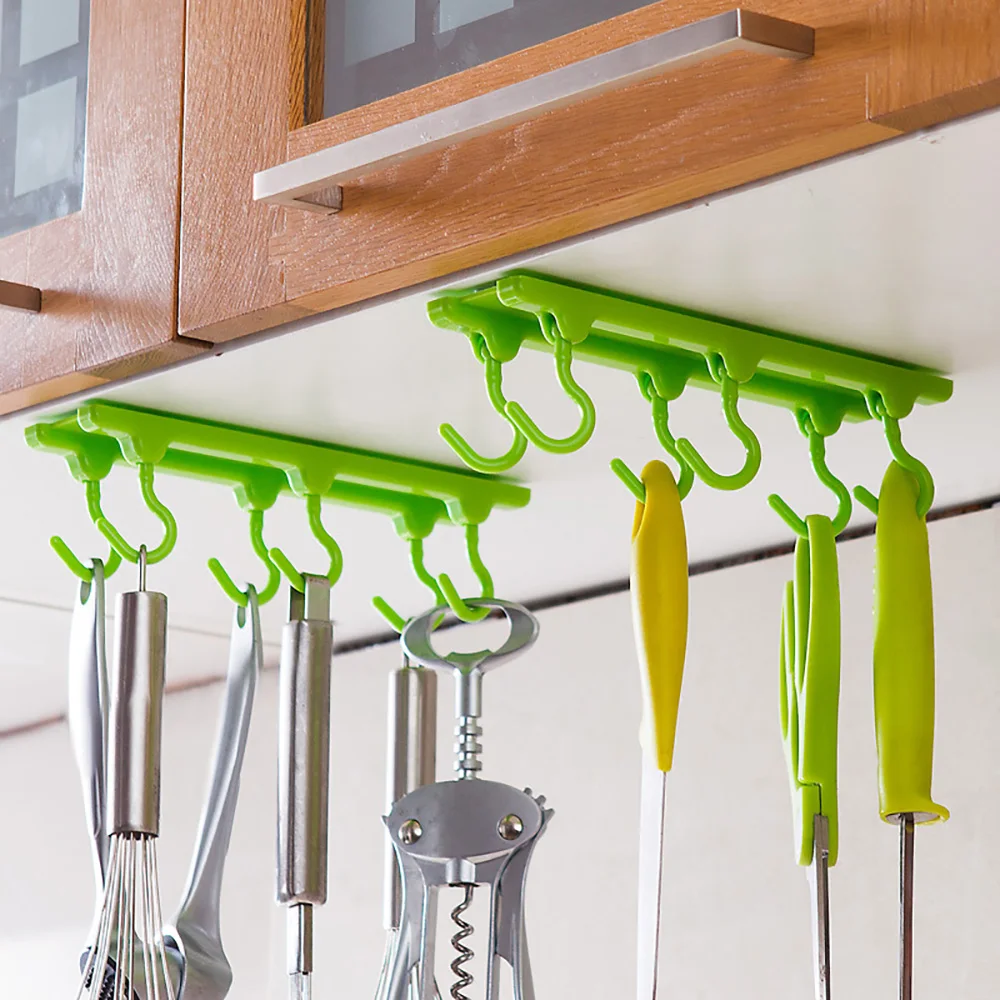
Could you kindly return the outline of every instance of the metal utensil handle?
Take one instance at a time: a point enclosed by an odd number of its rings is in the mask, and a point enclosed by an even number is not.
[[[262,643],[257,596],[251,587],[248,593],[248,606],[234,608],[228,668],[207,793],[200,821],[187,882],[175,923],[194,922],[206,932],[218,936],[222,878],[233,826],[257,680],[262,668]]]
[[[160,757],[166,650],[167,600],[164,594],[142,590],[119,593],[116,607],[116,638],[111,683],[109,740],[107,756],[107,825],[111,834],[134,833],[157,836],[159,831],[160,797]]]
[[[410,666],[405,656],[403,666],[390,674],[387,724],[386,813],[390,812],[397,801],[414,789],[435,782],[436,775],[437,676],[433,671]],[[383,922],[386,931],[398,930],[400,921],[402,888],[396,856],[391,837],[387,837],[384,867]]]
[[[333,632],[329,614],[329,581],[323,577],[306,576],[306,594],[292,595],[292,618],[284,627],[279,676],[278,873],[278,902],[323,904],[327,895],[327,843],[329,779],[330,698]],[[315,617],[295,618],[296,614]]]
[[[435,651],[431,642],[431,636],[435,623],[446,607],[434,608],[412,619],[404,629],[400,641],[407,656],[416,663],[433,669],[470,671],[477,668],[482,672],[493,669],[530,647],[537,639],[539,627],[536,617],[522,605],[501,600],[482,598],[466,602],[472,607],[502,611],[511,627],[508,639],[497,649],[465,654],[453,652],[447,656],[442,656]]]
[[[71,622],[68,671],[68,702],[67,719],[76,762],[80,773],[87,826],[92,840],[92,853],[98,897],[103,893],[109,843],[105,830],[105,753],[108,701],[108,681],[105,645],[105,591],[103,562],[94,559],[92,580],[79,584]]]

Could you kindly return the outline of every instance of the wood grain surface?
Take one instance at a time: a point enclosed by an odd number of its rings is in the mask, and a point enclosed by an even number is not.
[[[9,410],[104,381],[93,370],[127,356],[138,369],[191,355],[194,345],[176,340],[180,148],[183,76],[184,0],[132,3],[115,0],[91,0],[84,209],[0,241],[2,276],[42,288],[42,313],[1,318],[0,409]]]
[[[963,0],[954,3],[943,0],[886,0],[878,6],[874,25],[878,43],[883,53],[871,76],[871,118],[904,131],[923,128],[1000,105],[1000,3],[995,0]]]
[[[293,4],[285,0],[190,0],[188,7],[185,121],[183,155],[179,332],[207,339],[220,339],[195,332],[213,326],[234,336],[287,320],[283,263],[270,257],[269,243],[282,221],[279,210],[252,202],[253,172],[283,161],[287,145]],[[273,308],[275,320],[257,314]]]

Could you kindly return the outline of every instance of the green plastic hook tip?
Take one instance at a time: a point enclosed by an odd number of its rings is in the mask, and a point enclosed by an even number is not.
[[[610,466],[612,471],[630,491],[638,502],[644,504],[646,500],[645,486],[639,477],[619,458],[611,459]]]

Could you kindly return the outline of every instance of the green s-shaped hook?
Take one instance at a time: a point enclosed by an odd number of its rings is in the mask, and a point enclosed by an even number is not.
[[[160,521],[164,529],[164,538],[156,548],[147,551],[146,562],[149,566],[163,560],[173,550],[177,536],[177,527],[175,517],[156,495],[153,487],[154,467],[151,463],[140,463],[138,467],[141,493],[146,506]],[[133,563],[139,563],[139,550],[132,547],[103,514],[96,519],[96,525],[117,553],[123,558]]]
[[[506,471],[518,463],[524,456],[527,446],[527,439],[517,427],[511,424],[514,434],[514,440],[506,453],[496,458],[489,458],[478,453],[449,422],[439,426],[439,434],[466,465],[476,471],[488,474]],[[472,338],[473,351],[484,366],[487,391],[491,405],[506,422],[511,423],[505,410],[507,403],[502,390],[502,365],[490,353],[484,338],[477,335]]]
[[[418,579],[431,591],[435,607],[445,603],[444,595],[433,576],[426,568],[424,561],[424,540],[419,538],[409,538],[410,559],[413,570]],[[379,595],[372,599],[372,605],[386,620],[395,631],[401,633],[406,624],[406,620],[391,607],[386,600]]]
[[[553,318],[547,312],[538,316],[544,338],[552,345],[557,378],[563,390],[580,410],[581,420],[577,430],[565,438],[555,438],[545,434],[529,416],[521,405],[515,401],[508,402],[505,407],[505,413],[512,425],[533,444],[540,449],[551,453],[564,454],[575,452],[586,444],[592,435],[596,425],[596,410],[593,402],[587,393],[575,380],[572,374],[572,344],[562,336]]]
[[[851,495],[847,487],[827,467],[825,453],[825,437],[817,432],[808,411],[798,410],[795,415],[801,432],[808,438],[811,463],[817,476],[824,486],[832,491],[838,502],[837,512],[832,521],[832,529],[835,537],[848,525],[852,511]],[[776,494],[771,494],[768,498],[769,505],[800,538],[809,538],[809,530],[806,521],[796,515],[782,498]]]
[[[436,581],[424,564],[423,539],[410,539],[410,552],[411,564],[418,579],[431,590],[436,606],[447,604],[458,619],[464,622],[477,622],[489,615],[489,609],[471,608],[461,597],[447,573],[442,573]],[[480,584],[482,598],[492,598],[494,594],[493,581],[479,553],[479,527],[475,524],[466,524],[465,529],[466,547],[470,564]],[[407,621],[399,614],[381,597],[374,597],[371,603],[387,621],[394,630],[401,633]]]
[[[479,550],[479,526],[475,524],[465,524],[466,549],[470,565],[480,584],[481,590],[480,597],[484,599],[494,598],[493,580],[482,559]],[[458,593],[448,574],[442,572],[437,579],[447,604],[460,621],[468,623],[482,621],[491,611],[487,608],[473,608],[466,604]]]
[[[322,522],[322,498],[316,494],[306,494],[305,499],[309,525],[313,535],[329,555],[330,562],[327,577],[332,587],[338,581],[343,569],[343,558],[341,549],[336,541],[325,528]],[[269,552],[270,557],[296,590],[305,592],[305,582],[302,575],[279,547],[272,547]]]
[[[51,536],[50,545],[69,570],[80,579],[88,583],[93,580],[93,569],[82,562],[72,551],[64,540],[59,536]],[[87,506],[91,519],[95,523],[104,517],[101,507],[100,496],[100,480],[85,480],[85,487]],[[107,560],[104,564],[104,578],[108,578],[120,567],[122,559],[115,548],[111,546]]]
[[[268,575],[267,582],[263,590],[258,592],[258,605],[262,606],[272,599],[279,589],[281,576],[280,570],[271,558],[263,538],[263,521],[264,511],[260,509],[251,509],[249,517],[250,540],[254,551],[264,565]],[[248,603],[248,593],[237,587],[218,559],[214,557],[208,560],[208,568],[227,596],[236,604],[245,608]]]
[[[884,401],[879,393],[870,390],[864,394],[870,414],[882,423],[891,454],[896,463],[914,475],[918,484],[917,515],[925,518],[933,503],[935,487],[932,475],[926,466],[906,450],[902,443],[899,419],[889,416]],[[878,499],[862,485],[854,488],[855,499],[877,516],[878,510]]]
[[[745,449],[746,457],[743,467],[737,472],[729,475],[722,475],[710,467],[687,438],[676,441],[677,452],[706,484],[716,489],[733,490],[742,488],[750,483],[758,472],[761,461],[761,450],[758,438],[741,417],[738,411],[739,383],[729,375],[723,358],[716,353],[707,357],[709,370],[713,378],[721,387],[723,411],[729,428]]]

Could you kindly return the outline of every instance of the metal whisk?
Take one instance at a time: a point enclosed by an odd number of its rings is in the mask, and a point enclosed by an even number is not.
[[[146,551],[142,548],[139,560],[139,590],[120,594],[116,605],[116,640],[110,683],[110,719],[107,761],[107,822],[110,844],[102,905],[95,940],[85,954],[78,1000],[175,1000],[178,970],[165,951],[155,842],[159,832],[160,748],[165,665],[167,602],[164,594],[145,591]]]

